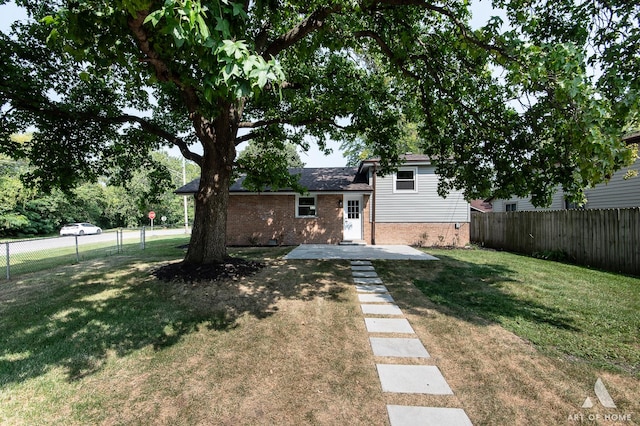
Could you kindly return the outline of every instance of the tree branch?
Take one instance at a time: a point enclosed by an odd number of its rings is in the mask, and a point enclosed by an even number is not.
[[[417,79],[420,77],[416,74],[411,72],[404,66],[405,62],[397,58],[395,54],[388,44],[384,41],[380,35],[373,31],[369,30],[365,30],[363,31],[359,31],[353,34],[356,37],[363,38],[365,37],[373,39],[379,46],[384,54],[389,58],[394,65],[398,66],[404,75],[411,78]]]
[[[340,129],[347,129],[347,127],[338,125],[333,119],[326,119],[314,118],[306,120],[283,119],[261,120],[254,122],[241,122],[238,127],[246,129],[256,129],[278,124],[288,124],[294,126],[328,125]],[[251,132],[244,135],[236,137],[235,142],[235,146],[253,139],[258,136],[255,132]]]
[[[276,56],[282,51],[286,49],[305,37],[309,34],[320,29],[324,24],[326,19],[333,14],[341,10],[341,6],[335,5],[336,6],[322,8],[315,11],[293,28],[285,34],[282,35],[269,44],[264,51],[263,56],[265,57]]]
[[[253,129],[261,127],[264,127],[276,124],[289,124],[295,126],[315,125],[324,124],[328,124],[338,128],[346,128],[343,126],[339,126],[333,119],[329,119],[313,118],[305,120],[299,120],[283,118],[275,118],[277,119],[265,120],[261,120],[253,122],[240,122],[238,127],[240,128]]]
[[[139,124],[143,129],[169,142],[178,147],[183,157],[194,162],[200,166],[202,163],[202,156],[197,154],[190,150],[185,140],[168,132],[156,125],[140,117],[125,114],[114,118],[114,124],[119,122],[124,123],[126,122]]]
[[[493,52],[513,61],[517,60],[510,55],[506,50],[499,46],[480,40],[469,33],[469,27],[458,19],[454,12],[443,7],[432,4],[423,0],[379,0],[373,4],[377,4],[395,6],[418,6],[431,11],[436,12],[447,17],[458,29],[463,38],[469,42],[487,51]]]
[[[137,124],[146,131],[178,147],[184,157],[200,165],[202,161],[201,156],[189,150],[188,144],[181,138],[170,133],[153,123],[141,117],[128,114],[123,114],[116,116],[101,116],[94,113],[81,111],[71,111],[61,108],[50,102],[35,104],[28,100],[24,99],[12,99],[13,103],[16,108],[42,115],[73,121],[79,121],[94,122],[106,124],[123,124],[128,123]]]
[[[173,72],[167,63],[154,49],[147,33],[144,27],[144,22],[150,12],[146,10],[144,11],[139,11],[135,18],[129,18],[128,24],[141,51],[146,57],[140,61],[149,63],[153,67],[154,73],[159,81],[170,82],[176,85],[182,92],[187,108],[190,113],[194,113],[197,109],[199,102],[197,94],[193,87],[185,84],[180,77]]]

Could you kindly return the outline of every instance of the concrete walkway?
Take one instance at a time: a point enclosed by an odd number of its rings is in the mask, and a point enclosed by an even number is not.
[[[362,311],[372,351],[375,357],[393,357],[399,359],[399,363],[375,363],[383,393],[439,395],[453,395],[454,391],[449,386],[445,378],[437,366],[432,363],[420,363],[420,360],[426,360],[430,358],[428,351],[416,336],[412,327],[377,274],[370,261],[352,260],[351,265],[352,274]],[[387,404],[387,411],[391,426],[473,426],[464,410],[459,408],[412,406]],[[412,359],[411,363],[403,364],[401,359]],[[363,271],[367,273],[366,278],[361,277]],[[363,283],[364,279],[377,281]]]
[[[437,260],[437,258],[413,248],[405,245],[368,245],[364,246],[354,245],[303,244],[294,249],[285,256],[286,260],[299,259],[316,259],[327,260],[331,259],[362,260]]]
[[[321,245],[310,244],[299,246],[290,252],[284,259],[307,259],[320,260],[339,259],[351,261],[351,272],[374,357],[393,357],[398,359],[400,363],[375,363],[383,393],[439,395],[455,395],[437,365],[432,362],[422,361],[431,359],[429,353],[415,333],[409,322],[376,272],[370,260],[438,260],[437,258],[410,247],[401,245],[370,246],[346,245]],[[463,408],[410,406],[387,404],[387,411],[391,426],[473,426]],[[412,359],[406,365],[402,363],[402,359]]]

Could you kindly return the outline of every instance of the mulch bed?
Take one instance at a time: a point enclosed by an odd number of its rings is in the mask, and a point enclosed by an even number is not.
[[[223,263],[203,265],[185,264],[184,262],[168,264],[157,269],[153,273],[159,280],[166,281],[174,281],[178,280],[187,282],[206,281],[239,280],[253,275],[266,265],[259,262],[239,258],[229,257]]]

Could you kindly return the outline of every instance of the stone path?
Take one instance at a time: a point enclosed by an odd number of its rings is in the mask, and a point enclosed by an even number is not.
[[[394,302],[393,298],[376,273],[371,261],[361,260],[351,260],[352,273],[368,332],[376,335],[369,338],[374,357],[387,357],[425,359],[431,357],[420,340],[416,337],[413,329],[401,310]],[[382,389],[386,393],[396,393],[442,395],[454,395],[452,390],[436,365],[417,365],[413,361],[411,365],[377,363],[376,366]],[[436,426],[466,426],[473,425],[463,409],[456,408],[386,405],[391,426],[438,425]],[[394,337],[378,337],[381,335],[392,334]],[[407,337],[396,337],[397,333]]]

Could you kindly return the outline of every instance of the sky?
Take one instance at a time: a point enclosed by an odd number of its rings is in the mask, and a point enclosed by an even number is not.
[[[345,165],[347,160],[344,158],[340,149],[340,143],[336,141],[329,141],[326,146],[332,149],[333,153],[327,156],[320,152],[313,143],[308,152],[300,152],[300,156],[302,161],[306,167],[340,167]],[[22,9],[16,6],[13,2],[0,5],[0,31],[7,33],[10,29],[10,25],[17,20],[26,19],[26,15]],[[489,0],[477,0],[472,3],[473,18],[470,25],[475,28],[484,24],[494,13]],[[169,150],[170,154],[177,157],[180,156],[179,150]],[[240,150],[244,147],[241,144]]]

